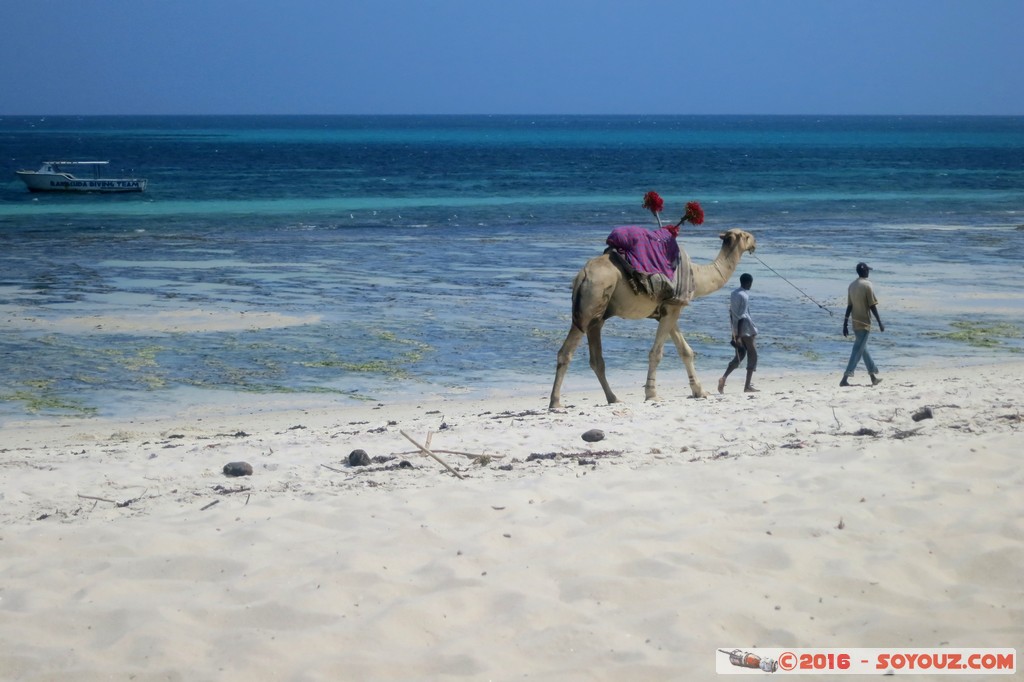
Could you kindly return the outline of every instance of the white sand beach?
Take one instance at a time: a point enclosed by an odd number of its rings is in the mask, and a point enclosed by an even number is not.
[[[692,400],[684,381],[662,383],[662,402],[644,403],[642,388],[611,377],[623,402],[609,407],[584,362],[575,364],[563,393],[566,411],[547,412],[547,386],[509,397],[291,411],[272,401],[121,423],[100,419],[29,420],[0,431],[0,674],[3,680],[715,680],[716,649],[742,647],[1019,647],[1024,643],[1023,363],[893,372],[877,387],[839,388],[840,373],[784,376],[767,368],[756,377],[761,393],[744,395],[739,371],[723,396],[714,392],[718,372],[704,359],[697,362],[709,399]],[[355,449],[390,460],[353,468],[347,461]],[[462,479],[411,445],[402,432],[433,449]],[[225,477],[225,463],[251,463],[252,476]],[[581,439],[592,428],[606,435],[596,443]],[[483,461],[452,452],[491,455]],[[913,419],[926,406],[931,418]]]

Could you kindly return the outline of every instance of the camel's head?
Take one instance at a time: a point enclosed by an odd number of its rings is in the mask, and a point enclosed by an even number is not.
[[[753,234],[737,228],[733,228],[724,232],[719,235],[723,242],[723,251],[730,251],[737,250],[741,253],[754,253],[756,246],[756,240]]]

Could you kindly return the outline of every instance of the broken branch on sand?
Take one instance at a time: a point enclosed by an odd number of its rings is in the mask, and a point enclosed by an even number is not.
[[[501,459],[505,456],[503,455],[479,454],[460,451],[437,449],[431,449],[432,452],[442,454],[447,454],[467,457],[475,459],[487,458],[494,459]],[[398,453],[396,454],[403,455],[416,454],[421,451],[407,451]],[[429,449],[429,444],[426,445]]]
[[[148,487],[138,496],[134,498],[127,499],[122,502],[116,503],[116,507],[123,508],[129,506],[134,503],[142,499],[148,491]]]
[[[212,488],[213,491],[218,493],[222,495],[238,493],[251,491],[251,487],[240,486],[234,489],[226,488],[218,484]]]
[[[148,490],[147,488],[138,496],[134,498],[130,498],[120,502],[113,500],[96,496],[78,494],[77,496],[81,499],[85,499],[104,502],[112,504],[119,508],[124,508],[142,499]]]
[[[431,457],[441,464],[451,473],[461,480],[465,478],[446,463],[426,446],[419,443],[410,436],[403,430],[400,430],[400,433],[423,453]],[[428,431],[427,442],[429,444],[432,434]]]
[[[100,501],[109,503],[113,504],[117,504],[116,501],[105,498],[87,495],[78,494],[78,497],[82,499],[86,499]]]

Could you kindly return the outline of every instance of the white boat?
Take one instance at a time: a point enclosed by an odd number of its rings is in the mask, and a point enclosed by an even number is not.
[[[21,170],[15,172],[31,192],[53,191],[58,192],[143,192],[148,180],[136,178],[117,178],[105,177],[105,173],[110,161],[45,161],[37,171]]]

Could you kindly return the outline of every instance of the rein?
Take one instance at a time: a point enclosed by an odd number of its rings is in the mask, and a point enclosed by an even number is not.
[[[729,277],[722,269],[719,263],[719,259],[716,257],[712,262],[719,274],[722,278],[724,283],[728,283]]]
[[[794,284],[785,277],[765,263],[765,262],[754,254],[750,254],[752,257],[773,273],[792,286],[798,291],[814,303],[820,308],[826,311],[830,316],[834,316],[833,311],[817,301],[812,297]]]

